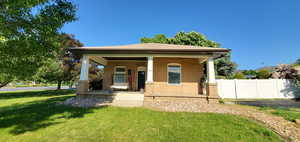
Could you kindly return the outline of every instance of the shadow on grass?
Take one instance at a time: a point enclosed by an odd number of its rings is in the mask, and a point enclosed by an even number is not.
[[[46,90],[42,91],[23,91],[7,92],[0,92],[0,99],[13,99],[17,98],[34,97],[45,97],[58,96],[70,94],[71,94],[76,92],[73,90]]]
[[[72,96],[59,96],[55,97],[49,99],[29,102],[30,103],[18,104],[14,105],[5,107],[0,107],[0,128],[13,128],[9,132],[16,135],[24,133],[29,131],[33,131],[53,125],[57,124],[62,123],[69,119],[78,118],[84,117],[85,114],[92,113],[94,108],[79,108],[61,105],[57,104]]]

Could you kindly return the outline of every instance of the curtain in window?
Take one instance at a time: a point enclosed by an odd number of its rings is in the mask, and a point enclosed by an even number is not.
[[[168,68],[168,83],[171,84],[180,84],[180,80],[181,82],[180,78],[181,68],[179,65],[169,65]]]
[[[114,83],[126,83],[126,75],[125,68],[116,68],[114,76]]]
[[[115,74],[114,79],[115,79],[114,82],[117,83],[125,83],[126,81],[126,75],[124,74]]]

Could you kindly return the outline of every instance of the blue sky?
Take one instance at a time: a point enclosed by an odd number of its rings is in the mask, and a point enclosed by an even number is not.
[[[196,31],[204,34],[209,39],[220,43],[223,48],[228,48],[232,49],[233,61],[238,64],[239,69],[255,69],[263,66],[274,65],[281,63],[291,63],[300,57],[300,50],[299,46],[300,36],[300,0],[294,0],[204,0],[116,0],[73,0],[78,8],[77,15],[78,21],[68,24],[63,27],[62,31],[73,34],[86,46],[93,46],[114,45],[138,43],[140,38],[145,36],[150,37],[162,33],[168,36],[172,36],[181,31]]]

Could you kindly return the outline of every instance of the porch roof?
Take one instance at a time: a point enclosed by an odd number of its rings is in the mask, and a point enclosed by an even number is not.
[[[230,51],[230,49],[222,48],[205,47],[186,45],[177,45],[169,44],[149,43],[143,43],[139,44],[122,45],[116,46],[110,46],[90,47],[75,47],[69,48],[71,52],[75,53],[76,54],[95,54],[99,53],[104,54],[179,54],[207,54],[223,54]]]

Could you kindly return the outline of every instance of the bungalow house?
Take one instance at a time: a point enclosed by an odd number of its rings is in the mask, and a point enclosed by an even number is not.
[[[80,77],[77,88],[77,95],[81,95],[86,96],[90,94],[100,94],[107,91],[106,95],[116,92],[124,91],[129,93],[134,92],[142,94],[144,101],[177,100],[190,100],[208,103],[213,102],[217,102],[218,97],[217,86],[215,78],[214,59],[218,58],[230,51],[229,49],[193,46],[187,45],[178,45],[151,43],[143,43],[141,44],[137,44],[117,46],[89,47],[82,47],[70,48],[70,51],[78,55],[82,56],[81,62],[82,62]],[[88,72],[89,62],[95,62],[104,65],[103,91],[89,91]]]

